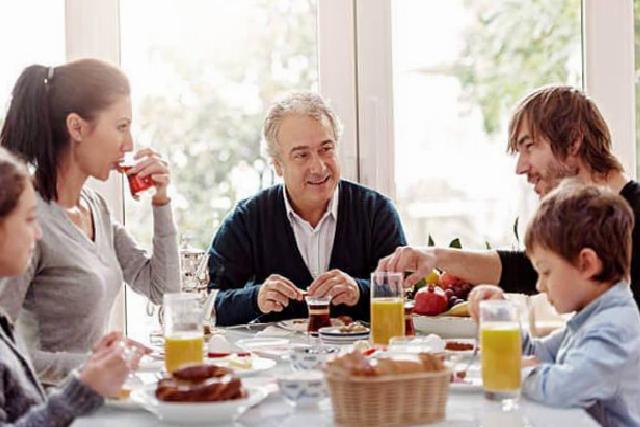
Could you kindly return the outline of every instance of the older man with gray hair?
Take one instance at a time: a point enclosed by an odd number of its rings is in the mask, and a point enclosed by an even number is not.
[[[217,319],[218,325],[231,325],[255,320],[268,321],[308,317],[308,312],[303,296],[332,296],[331,316],[347,315],[355,319],[369,319],[369,277],[380,259],[406,243],[403,230],[396,209],[388,198],[361,185],[341,179],[337,150],[341,127],[336,115],[319,95],[311,92],[294,92],[272,104],[265,119],[263,130],[264,145],[276,172],[285,181],[238,203],[219,229],[211,245],[209,267],[211,287],[219,290],[216,300]]]

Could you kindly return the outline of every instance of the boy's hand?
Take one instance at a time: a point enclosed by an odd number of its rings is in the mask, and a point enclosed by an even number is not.
[[[522,368],[533,367],[534,367],[540,364],[539,358],[538,360],[536,356],[524,356],[522,357],[521,366]]]
[[[490,299],[505,299],[503,290],[497,286],[489,285],[480,285],[474,287],[468,296],[469,312],[471,316],[475,321],[479,321],[479,305],[480,301]]]

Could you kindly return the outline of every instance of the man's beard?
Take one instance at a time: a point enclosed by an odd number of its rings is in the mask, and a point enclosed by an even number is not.
[[[548,165],[542,177],[541,182],[543,184],[540,195],[541,197],[547,194],[558,186],[558,185],[563,179],[576,176],[579,171],[578,167],[565,164],[554,159],[554,161]]]

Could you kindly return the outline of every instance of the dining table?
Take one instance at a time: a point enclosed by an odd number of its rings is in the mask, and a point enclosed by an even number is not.
[[[334,422],[331,399],[327,397],[314,406],[301,408],[295,407],[287,401],[278,389],[277,378],[291,371],[290,361],[285,357],[274,357],[276,364],[268,370],[260,371],[249,377],[243,377],[242,381],[245,386],[263,388],[267,394],[266,398],[244,412],[232,423],[220,424],[214,419],[204,424],[174,424],[164,423],[154,414],[134,405],[123,408],[107,404],[94,413],[77,418],[72,425],[78,427],[152,426],[199,425],[228,425],[236,427],[249,426],[274,427],[303,427],[340,425]],[[579,408],[563,409],[548,407],[524,398],[520,399],[516,408],[505,412],[500,403],[485,399],[482,389],[462,390],[450,386],[446,409],[446,418],[430,426],[480,426],[487,427],[534,426],[585,427],[598,425],[585,410]],[[273,330],[276,324],[252,324],[226,328],[218,328],[217,332],[223,334],[230,343],[251,339],[262,334],[266,328]],[[303,333],[282,330],[279,336],[288,340],[290,344],[301,343],[308,343],[309,337]],[[148,373],[139,375],[143,382],[149,384],[157,381],[157,373]],[[473,363],[480,364],[476,359]]]

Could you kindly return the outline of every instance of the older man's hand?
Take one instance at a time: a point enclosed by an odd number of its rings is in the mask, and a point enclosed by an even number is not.
[[[413,272],[404,279],[403,286],[408,288],[413,286],[432,271],[436,265],[436,257],[433,248],[417,248],[408,246],[398,248],[390,255],[380,260],[377,267],[376,271],[381,272],[398,272],[403,273],[407,271]]]
[[[262,313],[279,312],[289,305],[289,300],[302,300],[303,296],[302,291],[298,288],[287,278],[277,274],[271,274],[260,287],[257,299],[257,303],[259,308]]]
[[[357,284],[353,278],[347,274],[339,270],[332,270],[318,276],[308,288],[308,295],[314,297],[321,297],[329,295],[332,297],[331,304],[336,305],[343,304],[349,306],[353,306],[357,304],[360,298],[360,290]]]
[[[480,285],[474,287],[470,293],[468,297],[469,311],[471,316],[474,320],[478,321],[479,317],[479,305],[480,301],[490,299],[505,299],[503,290],[497,286],[489,285]]]

